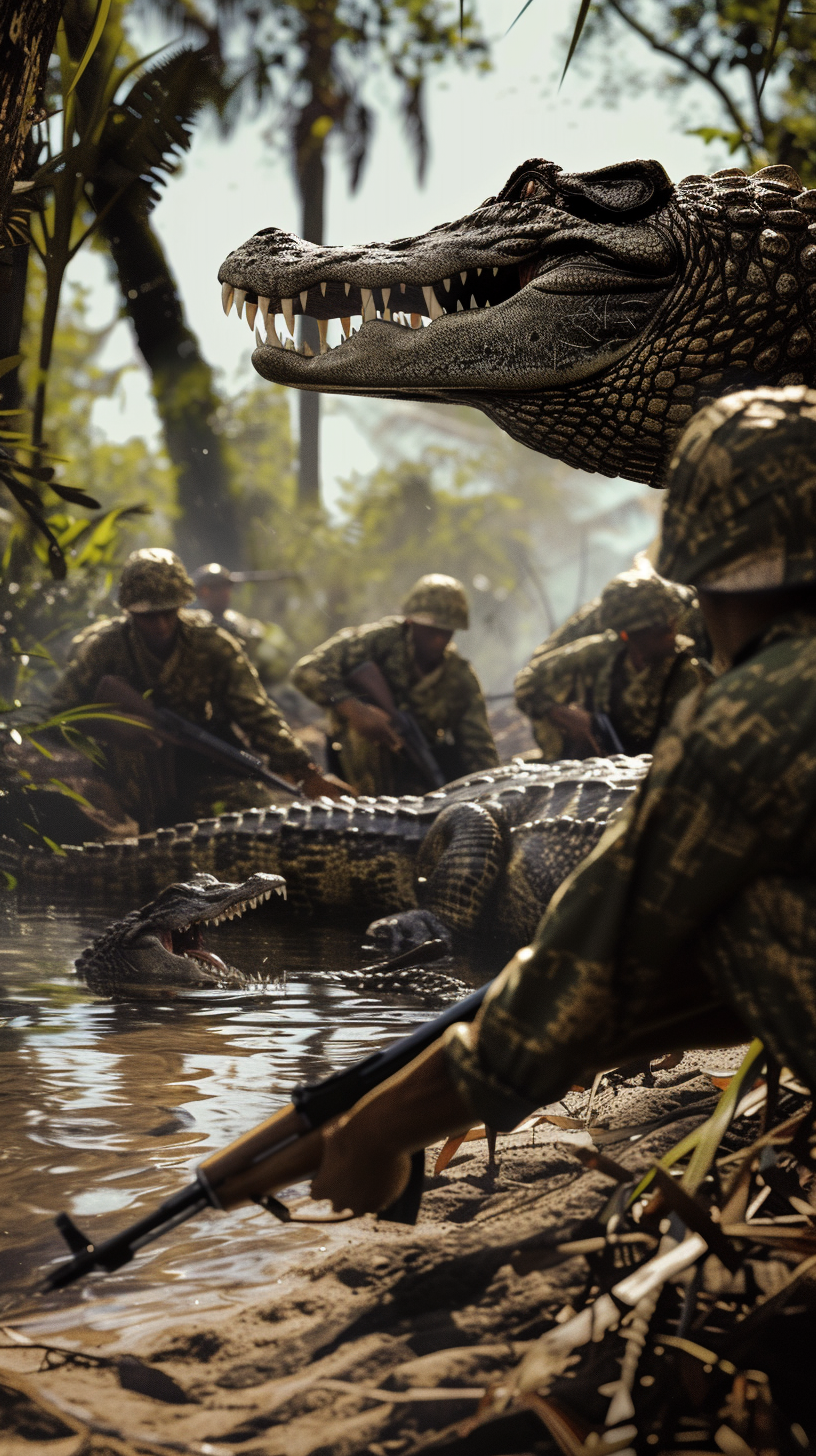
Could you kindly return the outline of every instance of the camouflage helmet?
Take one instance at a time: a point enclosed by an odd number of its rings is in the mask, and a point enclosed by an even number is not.
[[[233,584],[233,577],[230,570],[217,562],[212,562],[201,566],[194,572],[192,580],[197,590],[208,584],[215,583]]]
[[[718,592],[745,592],[816,583],[816,393],[801,385],[782,388],[766,387],[730,394],[712,403],[692,419],[681,438],[669,467],[667,499],[665,503],[659,569],[675,580]]]
[[[402,604],[402,610],[405,617],[418,624],[432,626],[448,632],[469,628],[469,615],[468,602],[464,587],[460,581],[444,574],[433,573],[421,577],[413,586]]]
[[[122,571],[118,595],[119,605],[132,614],[175,610],[191,602],[195,596],[194,586],[179,557],[168,549],[151,547],[139,549],[130,555]]]
[[[654,573],[647,574],[638,569],[620,574],[610,582],[601,594],[600,605],[601,627],[618,632],[635,632],[654,627],[668,627],[677,620],[685,605],[677,588]]]

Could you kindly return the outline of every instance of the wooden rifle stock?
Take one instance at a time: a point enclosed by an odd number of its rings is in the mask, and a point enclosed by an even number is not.
[[[140,1248],[207,1208],[230,1209],[247,1202],[273,1200],[276,1193],[316,1171],[322,1156],[322,1127],[408,1065],[436,1041],[454,1023],[474,1020],[490,985],[485,985],[405,1038],[312,1086],[294,1088],[292,1102],[209,1158],[196,1169],[196,1179],[121,1233],[96,1244],[63,1212],[55,1222],[74,1256],[47,1275],[46,1288],[64,1287],[96,1269],[111,1272],[129,1262]],[[379,1216],[396,1222],[415,1223],[422,1192],[424,1152],[413,1155],[411,1180],[404,1194]]]
[[[418,723],[411,712],[397,708],[389,684],[377,663],[368,660],[347,674],[346,682],[389,716],[402,738],[404,752],[422,776],[429,790],[441,788],[447,781]]]

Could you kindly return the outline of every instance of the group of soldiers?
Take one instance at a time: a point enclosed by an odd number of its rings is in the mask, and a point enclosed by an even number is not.
[[[93,623],[73,640],[68,665],[55,690],[51,707],[58,711],[100,700],[99,685],[115,679],[228,743],[250,749],[309,796],[420,794],[465,774],[494,767],[499,760],[479,679],[453,641],[455,632],[469,629],[469,603],[462,582],[441,574],[425,575],[410,590],[398,614],[364,626],[344,628],[295,664],[290,682],[326,713],[328,772],[317,765],[266,691],[259,674],[258,644],[266,640],[265,626],[231,608],[232,575],[226,568],[211,562],[190,577],[176,554],[159,547],[135,551],[124,567],[118,592],[122,616]],[[649,751],[679,701],[693,687],[712,678],[693,639],[678,629],[690,625],[702,636],[692,593],[663,580],[642,560],[542,644],[516,679],[516,703],[530,717],[541,756],[548,760]],[[158,745],[150,736],[120,735],[108,744],[108,773],[125,813],[145,831],[164,825],[271,802],[270,791],[258,782],[237,779],[198,754]],[[401,731],[407,713],[423,741],[432,769],[409,753]],[[364,691],[373,670],[386,698]]]
[[[438,1043],[325,1130],[313,1194],[357,1213],[386,1207],[406,1185],[412,1152],[479,1122],[504,1130],[599,1071],[643,1055],[763,1038],[768,1054],[816,1087],[816,394],[794,386],[732,393],[707,407],[687,426],[669,468],[657,570],[640,561],[537,651],[517,679],[517,696],[546,758],[653,750],[653,763],[640,791],[554,897],[530,946],[520,950],[494,983],[475,1022],[452,1027]],[[119,618],[87,628],[76,642],[54,706],[91,701],[101,676],[116,672],[218,732],[237,732],[308,793],[420,792],[393,713],[359,693],[360,668],[376,664],[396,706],[413,714],[445,777],[494,765],[496,753],[478,680],[451,640],[469,622],[465,592],[451,577],[429,576],[416,583],[397,617],[342,631],[297,663],[293,682],[329,713],[341,779],[320,771],[265,695],[256,672],[230,629],[186,611],[195,589],[180,563],[169,551],[136,552],[122,574]],[[201,769],[181,764],[175,790],[195,807],[204,788]],[[130,768],[127,792],[139,790],[138,774]]]

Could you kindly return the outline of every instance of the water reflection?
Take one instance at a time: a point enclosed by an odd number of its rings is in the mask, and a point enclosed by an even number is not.
[[[112,1002],[93,996],[73,974],[73,958],[116,911],[111,906],[100,916],[52,908],[22,915],[7,901],[0,911],[0,1092],[4,1132],[0,1153],[5,1207],[0,1219],[0,1311],[27,1306],[42,1267],[64,1252],[52,1219],[63,1208],[79,1220],[99,1217],[101,1234],[113,1232],[188,1181],[192,1165],[286,1102],[295,1083],[315,1081],[414,1028],[434,1014],[414,999],[354,993],[327,980],[326,971],[360,966],[360,930],[319,927],[265,911],[215,930],[207,941],[229,962],[277,978],[250,992],[190,992],[147,1002]],[[230,1289],[274,1277],[278,1263],[309,1244],[327,1244],[329,1229],[285,1228],[254,1208],[229,1215],[208,1214],[147,1249],[125,1270],[47,1298],[47,1308],[106,1301],[94,1311],[99,1321],[115,1320],[117,1307],[148,1309],[167,1301],[166,1281],[185,1280],[185,1300],[203,1305],[228,1299]],[[475,985],[485,977],[459,961],[450,971]]]

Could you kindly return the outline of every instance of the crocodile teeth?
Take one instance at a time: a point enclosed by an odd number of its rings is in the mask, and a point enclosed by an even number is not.
[[[391,291],[391,287],[382,288],[381,291],[383,310],[388,308]]]
[[[238,317],[241,318],[246,297],[246,290],[240,289],[235,291],[235,304]]]
[[[308,290],[304,290],[299,295],[300,299],[301,307],[303,313],[306,313],[308,294]]]
[[[460,272],[460,279],[463,285],[465,285],[467,281],[467,270]]]
[[[231,310],[234,301],[235,289],[226,282],[222,284],[222,290],[221,295],[224,314],[228,316]]]
[[[346,338],[350,337],[351,329],[351,323],[350,316],[341,317],[341,325],[346,336]]]
[[[290,335],[294,337],[294,324],[293,301],[291,298],[281,299],[281,309]]]
[[[350,292],[351,283],[345,281],[344,285],[345,295],[348,296]]]
[[[327,281],[320,282],[320,288],[322,296],[325,297],[326,293],[327,285]]]
[[[480,308],[473,294],[471,294],[470,308],[471,310]]]
[[[328,319],[317,319],[320,342],[320,353],[325,354],[330,351],[327,340],[327,336],[329,321]]]
[[[449,277],[442,279],[445,290],[449,292],[451,287],[451,281]]]
[[[376,309],[374,305],[372,291],[361,287],[362,311],[362,316],[363,322],[376,318]]]
[[[246,307],[246,320],[251,331],[254,328],[256,315],[258,310],[257,305],[253,303],[247,302]]]
[[[461,299],[457,299],[456,311],[464,311]]]

